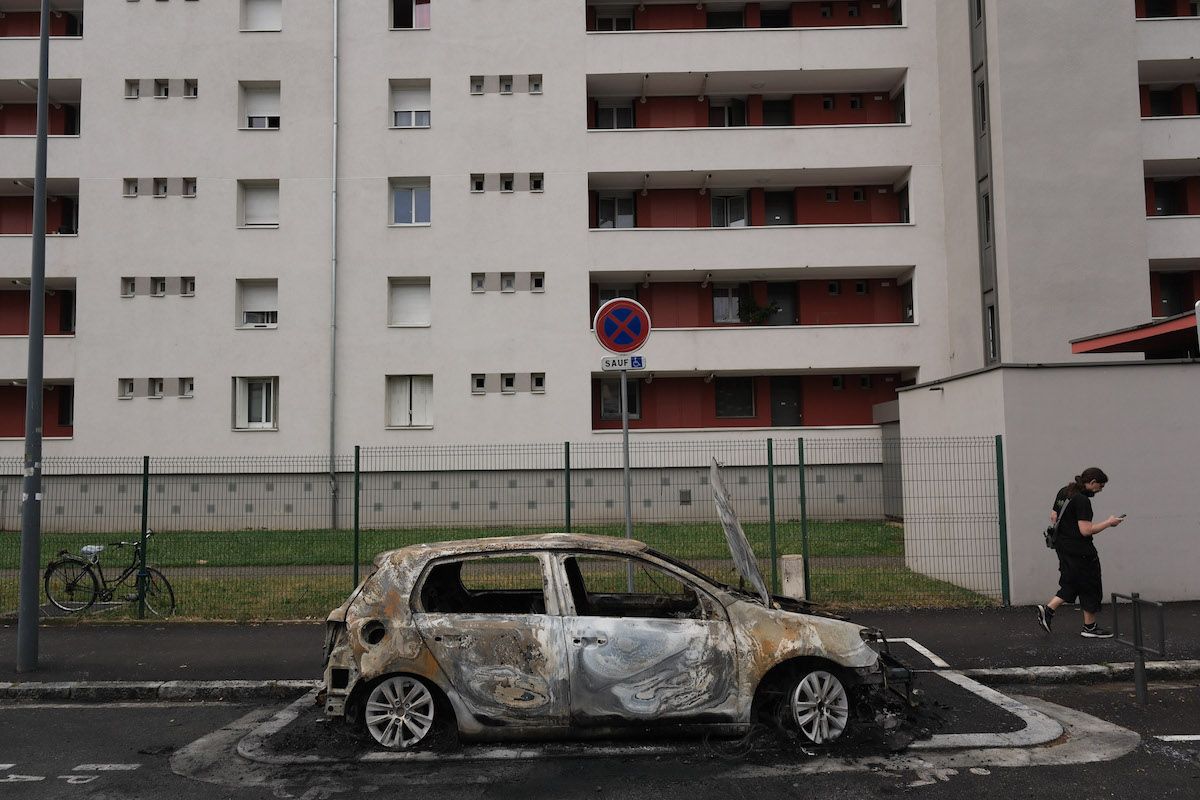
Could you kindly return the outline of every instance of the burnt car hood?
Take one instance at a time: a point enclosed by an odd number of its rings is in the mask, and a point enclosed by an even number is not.
[[[764,606],[770,606],[770,596],[753,551],[737,518],[726,488],[721,478],[717,460],[713,458],[710,465],[710,483],[718,513],[733,561],[739,573],[760,596]]]

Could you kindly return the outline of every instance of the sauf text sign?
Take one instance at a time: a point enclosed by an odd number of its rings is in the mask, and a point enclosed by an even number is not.
[[[634,371],[646,369],[646,361],[644,356],[614,356],[612,357],[604,357],[602,360],[602,371],[609,371],[634,370]]]

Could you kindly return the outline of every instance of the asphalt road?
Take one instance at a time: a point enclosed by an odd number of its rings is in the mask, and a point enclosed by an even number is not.
[[[1142,734],[1142,740],[1125,756],[1100,762],[1022,766],[1018,757],[1008,767],[967,758],[953,767],[926,752],[889,755],[882,750],[859,749],[853,758],[840,760],[845,772],[828,771],[822,757],[761,745],[744,756],[730,757],[726,748],[697,741],[679,742],[667,753],[630,746],[614,757],[508,757],[486,762],[401,763],[269,764],[250,762],[234,752],[238,741],[279,709],[214,704],[105,706],[0,704],[0,797],[41,798],[301,798],[310,799],[420,793],[430,800],[470,800],[474,798],[628,798],[652,800],[735,800],[768,797],[844,798],[917,796],[933,798],[991,797],[1004,798],[1045,797],[1050,786],[1054,794],[1084,797],[1194,798],[1200,795],[1200,742],[1165,742],[1156,735],[1200,734],[1200,682],[1153,686],[1147,708],[1137,706],[1129,685],[1026,687],[1011,690],[1094,715]],[[1011,720],[972,705],[950,688],[930,686],[930,700],[940,705],[949,730],[1012,730]],[[1092,756],[1086,735],[1076,733],[1076,760],[1085,762]],[[322,751],[320,732],[314,749],[312,737],[296,754]],[[329,741],[346,743],[346,734],[330,730]],[[322,728],[318,715],[311,715],[309,727]],[[1094,756],[1104,758],[1103,747],[1097,744]],[[276,754],[287,756],[286,740]]]

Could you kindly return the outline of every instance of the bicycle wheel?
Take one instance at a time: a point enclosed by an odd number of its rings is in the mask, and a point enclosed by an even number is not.
[[[147,611],[155,616],[165,617],[175,613],[175,599],[172,587],[163,574],[155,568],[147,568],[145,606]]]
[[[82,611],[90,607],[95,601],[99,591],[98,580],[88,564],[78,560],[61,560],[50,564],[45,572],[44,587],[47,598],[52,605],[65,612],[74,613]]]

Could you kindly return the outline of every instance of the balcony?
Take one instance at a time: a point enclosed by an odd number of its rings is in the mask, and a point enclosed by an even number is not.
[[[1150,275],[1151,299],[1151,316],[1160,318],[1173,316],[1192,311],[1200,297],[1200,257],[1180,262],[1161,264],[1152,263]]]
[[[831,427],[873,425],[872,411],[875,405],[896,400],[896,389],[905,382],[901,370],[846,370],[825,372],[757,373],[711,371],[669,374],[660,372],[639,375],[629,383],[630,428],[637,430],[672,429]],[[592,425],[594,430],[620,429],[620,379],[595,374],[592,379]]]
[[[705,4],[675,0],[651,0],[634,5],[616,0],[594,0],[586,5],[586,28],[588,32],[615,33],[642,31],[655,31],[778,28],[810,28],[880,26],[893,26],[902,24],[901,3],[897,0],[878,2],[851,0],[805,0],[801,2],[764,2]]]
[[[37,121],[37,79],[0,80],[0,137],[32,137],[36,135]],[[49,112],[47,124],[49,136],[78,136],[80,132],[81,81],[77,79],[52,79],[48,85]]]
[[[44,333],[46,337],[63,336],[73,336],[75,332],[75,279],[48,279],[46,285],[44,311]],[[29,278],[0,278],[0,337],[28,336],[30,300]]]
[[[39,10],[29,10],[38,6],[36,0],[0,0],[0,38],[37,38],[40,34],[41,16]],[[84,4],[83,0],[54,0],[49,23],[49,36],[54,37],[81,37],[83,32],[83,16]]]
[[[0,178],[0,236],[30,236],[33,232],[33,178]],[[63,235],[74,235],[78,233],[78,207],[79,179],[52,178],[47,180],[46,230],[48,236]]]
[[[1135,0],[1135,16],[1139,19],[1156,19],[1193,17],[1200,16],[1200,3],[1195,0]]]
[[[69,438],[73,436],[74,394],[74,385],[72,380],[46,380],[43,392],[43,434],[45,438]],[[22,379],[0,380],[0,438],[22,438],[25,433],[26,386]]]
[[[1136,27],[1138,62],[1144,62],[1167,60],[1186,60],[1195,56],[1195,43],[1200,36],[1200,15],[1196,14],[1197,5],[1187,0],[1183,2],[1176,2],[1176,8],[1181,12],[1169,17],[1140,17]]]

